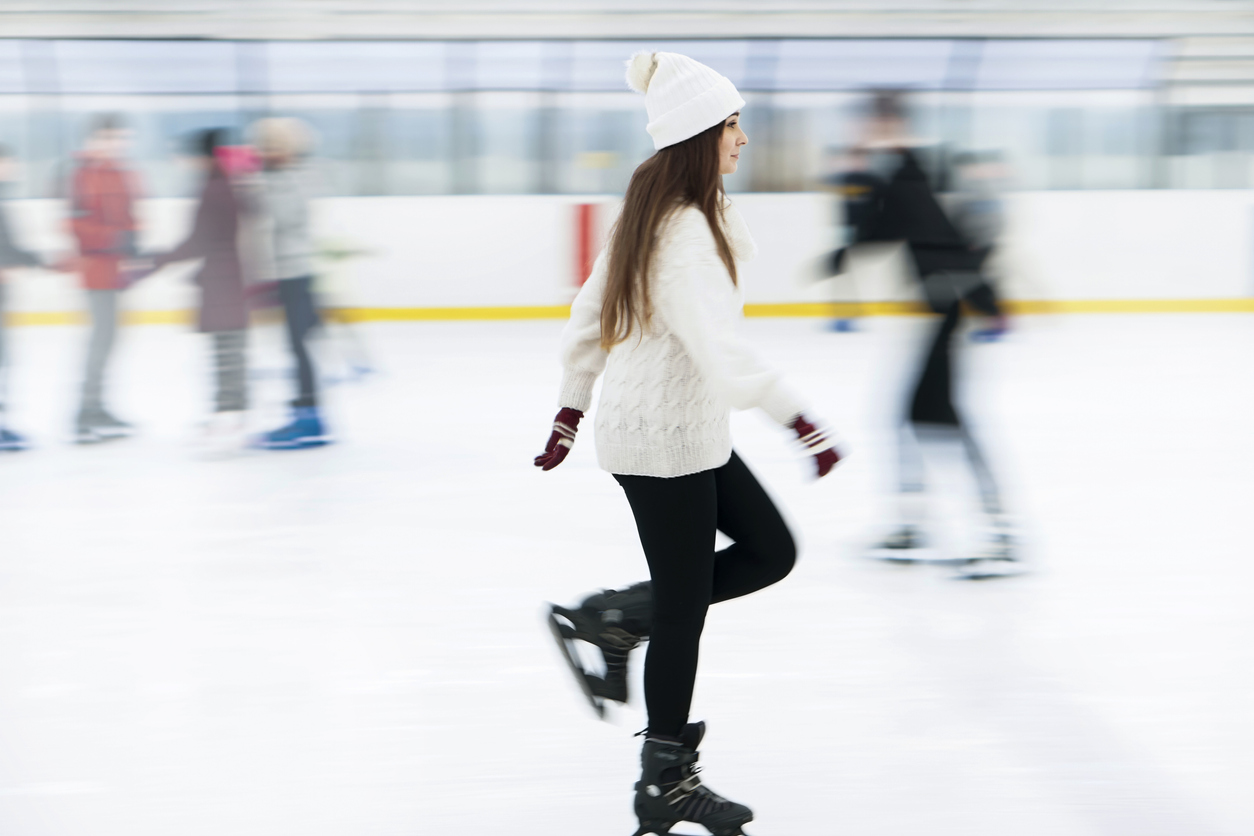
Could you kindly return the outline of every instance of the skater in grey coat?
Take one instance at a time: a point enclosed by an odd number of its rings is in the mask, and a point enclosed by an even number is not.
[[[267,449],[299,449],[326,444],[331,440],[325,428],[319,402],[316,372],[309,348],[309,336],[321,322],[312,289],[313,275],[310,227],[310,203],[313,192],[313,173],[307,162],[313,135],[301,121],[288,118],[271,118],[260,121],[253,129],[263,166],[259,191],[260,211],[269,227],[273,270],[286,320],[289,345],[296,364],[298,383],[297,397],[290,403],[294,414],[289,424],[265,434],[255,441],[256,446]]]

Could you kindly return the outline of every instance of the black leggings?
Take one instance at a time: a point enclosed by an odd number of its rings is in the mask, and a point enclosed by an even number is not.
[[[650,733],[677,737],[688,719],[697,667],[699,643],[708,605],[749,594],[781,579],[791,571],[797,555],[794,540],[774,503],[734,451],[728,463],[720,468],[675,478],[615,475],[631,506],[653,581],[654,617],[645,664],[645,694]],[[736,541],[726,549],[714,551],[716,529]]]

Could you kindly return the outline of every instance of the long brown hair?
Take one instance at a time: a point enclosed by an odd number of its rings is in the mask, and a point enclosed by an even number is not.
[[[704,212],[719,253],[734,285],[737,281],[737,270],[731,248],[722,229],[724,190],[720,173],[719,150],[726,119],[710,128],[684,141],[659,150],[636,169],[628,185],[621,213],[609,236],[607,274],[601,314],[601,347],[606,350],[626,340],[636,326],[647,327],[651,319],[649,270],[656,247],[658,228],[672,210],[691,204]]]

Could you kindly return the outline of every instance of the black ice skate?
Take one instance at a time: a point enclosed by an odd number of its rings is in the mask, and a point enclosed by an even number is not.
[[[628,697],[627,668],[629,654],[651,631],[653,606],[651,582],[642,582],[623,590],[607,590],[590,595],[574,610],[551,604],[548,622],[560,649],[580,687],[598,716],[604,717],[606,700],[625,703]],[[579,639],[599,649],[605,664],[604,675],[599,675],[586,669],[581,663],[575,643]]]
[[[699,757],[697,748],[704,733],[704,722],[686,725],[680,742],[647,737],[642,750],[642,777],[636,785],[634,808],[640,824],[633,836],[652,834],[667,836],[675,824],[684,821],[702,825],[714,836],[744,836],[743,825],[753,819],[752,811],[745,806],[722,798],[703,785],[695,765]]]

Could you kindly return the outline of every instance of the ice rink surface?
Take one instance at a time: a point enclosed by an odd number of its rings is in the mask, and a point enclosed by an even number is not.
[[[613,479],[597,469],[588,426],[564,466],[546,475],[532,468],[556,410],[558,322],[376,324],[360,328],[378,374],[328,389],[328,414],[341,443],[318,450],[206,459],[187,440],[207,401],[206,344],[182,329],[153,326],[125,330],[114,366],[115,411],[141,426],[137,438],[86,449],[66,444],[84,332],[73,328],[12,329],[11,426],[32,436],[38,449],[0,457],[0,834],[10,836],[412,836],[419,834],[630,834],[642,712],[638,702],[599,723],[576,692],[542,623],[543,601],[571,604],[592,589],[637,581],[645,572],[628,507]],[[752,412],[734,418],[736,447],[781,503],[802,544],[798,569],[781,584],[710,612],[693,715],[711,725],[702,760],[710,787],[755,809],[754,836],[1241,836],[1254,832],[1254,571],[1249,521],[1254,493],[1254,318],[1238,315],[1022,317],[1005,342],[970,347],[963,359],[970,413],[1006,486],[1034,572],[1018,579],[961,583],[939,568],[890,566],[865,559],[864,548],[891,522],[892,422],[922,321],[878,318],[852,334],[827,333],[817,320],[749,320],[746,331],[842,436],[849,460],[817,484],[783,432]],[[285,380],[259,381],[257,429],[279,419]],[[262,371],[283,366],[274,333],[259,333],[254,358]]]

